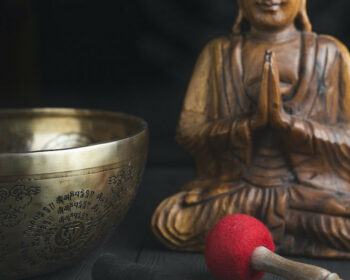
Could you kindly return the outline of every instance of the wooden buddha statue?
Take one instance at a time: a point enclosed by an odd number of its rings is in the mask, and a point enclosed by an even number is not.
[[[321,257],[350,257],[350,63],[348,50],[338,41],[331,37],[312,33],[306,10],[306,0],[238,0],[240,11],[232,36],[217,38],[207,45],[200,56],[187,92],[178,128],[177,139],[195,158],[198,176],[195,180],[189,183],[178,193],[164,200],[155,211],[152,221],[152,228],[157,237],[170,248],[191,251],[202,251],[207,231],[222,217],[234,213],[243,213],[257,217],[267,225],[272,232],[280,253]],[[242,22],[247,22],[250,29],[246,32],[240,31]]]

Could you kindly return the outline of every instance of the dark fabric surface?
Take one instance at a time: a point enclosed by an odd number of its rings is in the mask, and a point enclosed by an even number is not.
[[[186,278],[171,274],[168,274],[164,271],[152,268],[148,266],[144,265],[131,261],[127,261],[122,258],[115,255],[109,254],[104,255],[100,256],[93,266],[91,274],[93,280],[128,280],[132,279],[153,280],[161,280],[165,279],[170,280],[191,280],[190,278]]]
[[[176,191],[178,187],[182,185],[193,177],[193,171],[188,168],[148,168],[136,199],[126,218],[107,243],[98,251],[88,258],[77,265],[51,274],[31,279],[32,280],[91,280],[91,269],[94,262],[99,255],[110,254],[117,258],[137,263],[157,272],[157,274],[170,275],[179,279],[204,280],[208,280],[212,279],[205,266],[204,257],[200,254],[194,254],[170,251],[162,246],[158,241],[154,239],[151,233],[149,224],[152,213],[157,204],[166,196]],[[350,279],[350,262],[347,260],[315,260],[298,258],[297,260],[321,266],[340,274],[344,280]],[[265,280],[281,280],[281,278],[269,275],[265,275]]]
[[[91,273],[93,280],[122,280],[135,279],[152,280],[159,279],[159,274],[154,270],[150,269],[146,266],[142,265],[132,262],[126,261],[121,258],[111,254],[105,254],[98,259],[94,265]]]

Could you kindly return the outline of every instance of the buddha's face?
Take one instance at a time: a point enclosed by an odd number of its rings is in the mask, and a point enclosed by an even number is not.
[[[245,17],[250,23],[254,28],[267,31],[272,30],[278,30],[288,26],[293,23],[301,8],[302,0],[238,0],[239,5],[243,12]]]

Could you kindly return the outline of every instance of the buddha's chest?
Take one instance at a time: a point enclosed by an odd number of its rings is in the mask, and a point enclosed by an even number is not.
[[[256,42],[247,40],[244,44],[242,51],[243,81],[245,90],[250,97],[256,102],[259,93],[265,54],[266,50],[270,50],[274,53],[279,71],[280,81],[280,90],[283,96],[290,95],[293,90],[298,84],[300,68],[301,44],[301,40],[296,40],[287,42],[289,43],[284,43],[271,45],[264,43]]]

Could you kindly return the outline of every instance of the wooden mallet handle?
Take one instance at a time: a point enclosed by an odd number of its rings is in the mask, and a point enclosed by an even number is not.
[[[282,257],[272,252],[264,247],[258,247],[254,252],[252,256],[251,264],[254,270],[266,272],[280,276],[289,280],[342,280],[337,274],[329,272],[325,269],[315,266],[301,263],[289,260]]]

